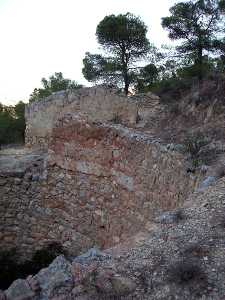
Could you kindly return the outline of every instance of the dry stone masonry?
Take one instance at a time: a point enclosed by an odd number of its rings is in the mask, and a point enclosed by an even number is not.
[[[159,101],[159,98],[151,93],[137,97],[128,98],[120,94],[111,88],[97,87],[91,88],[84,88],[73,91],[66,92],[66,91],[56,93],[41,101],[33,103],[26,107],[26,119],[27,123],[26,132],[26,142],[27,146],[37,145],[40,146],[45,147],[51,135],[55,122],[67,113],[82,114],[88,122],[106,122],[110,121],[119,122],[131,126],[135,126],[138,120],[142,123],[152,114],[153,114]]]
[[[118,94],[113,90],[101,87],[80,89],[74,92],[63,92],[53,95],[42,101],[28,105],[26,112],[27,125],[26,136],[27,149],[19,154],[2,152],[0,158],[1,169],[0,174],[0,183],[1,189],[0,200],[1,204],[0,217],[0,247],[6,249],[17,247],[26,258],[49,242],[58,241],[72,255],[76,255],[96,245],[103,249],[117,244],[136,234],[143,229],[151,230],[152,221],[159,212],[179,207],[195,185],[196,178],[186,172],[186,165],[182,154],[170,150],[158,140],[151,136],[140,131],[136,127],[141,127],[150,117],[158,103],[159,99],[151,94],[143,96],[127,98]]]

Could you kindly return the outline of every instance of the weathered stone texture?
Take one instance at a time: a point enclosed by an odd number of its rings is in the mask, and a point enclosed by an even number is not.
[[[1,191],[0,196],[0,246],[3,251],[17,246],[25,256],[37,246],[43,243],[48,232],[48,230],[45,225],[47,221],[42,225],[38,216],[42,213],[46,221],[48,219],[47,214],[40,206],[40,186],[46,175],[44,170],[46,161],[45,160],[46,156],[42,153],[32,152],[20,149],[13,152],[5,153],[2,150],[0,157],[0,164],[1,168],[0,175],[0,187]]]
[[[224,168],[209,176],[199,185],[197,181],[203,176],[191,173],[182,154],[178,152],[183,145],[170,144],[164,145],[149,134],[144,134],[133,127],[143,127],[146,119],[149,125],[154,122],[157,112],[161,109],[157,106],[158,98],[151,95],[134,97],[130,100],[101,88],[92,88],[71,92],[58,93],[39,103],[32,104],[27,110],[27,145],[48,147],[48,152],[25,150],[15,153],[0,152],[0,248],[6,250],[16,246],[23,259],[28,259],[34,251],[53,241],[59,242],[68,250],[70,262],[62,256],[57,257],[48,268],[42,270],[36,275],[23,280],[17,280],[4,292],[0,290],[0,299],[17,300],[34,299],[38,300],[107,299],[198,299],[223,299],[225,290],[224,279],[224,225],[225,183],[224,178],[217,182],[218,178],[224,177]],[[197,185],[201,187],[185,203],[182,209],[171,210],[182,205],[185,199]],[[89,248],[96,244],[101,248],[113,247],[103,252],[93,248],[78,257],[73,257]]]
[[[23,176],[8,176],[5,172],[0,178],[0,184],[2,188],[1,199],[0,223],[1,229],[0,244],[5,247],[16,246],[24,253],[31,253],[51,241],[59,241],[73,256],[95,245],[105,248],[118,243],[135,234],[149,224],[154,217],[159,211],[171,209],[180,205],[193,187],[194,181],[186,172],[185,165],[182,155],[174,151],[170,151],[156,140],[135,130],[126,128],[121,125],[93,124],[72,115],[67,115],[58,121],[52,132],[47,159],[42,162],[43,166],[39,168],[46,175],[37,174],[36,165],[25,170]]]
[[[60,242],[73,256],[95,245],[106,248],[116,244],[134,235],[144,228],[148,228],[155,215],[161,211],[171,209],[180,206],[187,195],[193,189],[196,179],[186,172],[185,159],[178,152],[169,150],[156,139],[126,126],[136,122],[138,112],[141,120],[154,113],[154,108],[159,98],[151,95],[135,97],[131,100],[113,93],[113,91],[98,87],[79,90],[75,92],[64,92],[51,96],[42,102],[30,105],[27,110],[27,143],[35,145],[39,138],[44,138],[44,145],[48,147],[48,154],[35,154],[30,150],[22,155],[0,156],[1,171],[0,176],[1,193],[0,198],[1,205],[0,214],[0,245],[6,249],[15,246],[26,256],[50,242],[55,241]],[[109,121],[118,116],[122,124],[114,124]],[[141,112],[143,106],[147,109]],[[151,105],[148,99],[152,99]]]
[[[114,121],[129,125],[135,125],[138,119],[143,121],[147,117],[154,111],[154,105],[158,104],[159,98],[151,93],[141,97],[134,97],[128,98],[121,94],[116,93],[114,89],[100,87],[84,88],[73,91],[64,91],[56,93],[41,101],[30,104],[26,108],[26,122],[27,126],[26,131],[26,144],[31,146],[33,145],[42,147],[46,147],[56,121],[67,113],[80,114],[84,116],[88,122],[101,122]]]
[[[118,125],[95,125],[80,121],[72,120],[68,116],[59,122],[53,130],[52,137],[49,147],[49,154],[48,181],[46,194],[47,198],[43,196],[44,206],[52,208],[58,206],[65,211],[61,213],[73,224],[73,229],[88,237],[97,244],[104,248],[111,246],[138,232],[155,214],[162,210],[167,210],[181,205],[188,193],[193,187],[193,180],[186,174],[185,163],[181,155],[176,152],[170,152],[156,140],[151,137]],[[62,204],[62,193],[64,200]]]

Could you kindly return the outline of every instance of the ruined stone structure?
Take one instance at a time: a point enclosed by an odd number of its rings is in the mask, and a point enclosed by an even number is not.
[[[27,109],[27,133],[26,137],[27,145],[34,148],[44,148],[44,150],[27,150],[15,158],[21,165],[12,165],[13,155],[2,154],[0,164],[5,167],[1,168],[0,179],[1,192],[0,199],[1,204],[0,217],[0,246],[6,248],[15,246],[26,256],[50,241],[58,241],[68,250],[70,254],[75,255],[95,245],[101,248],[107,248],[125,240],[134,235],[144,228],[150,231],[153,218],[160,212],[179,207],[195,185],[195,178],[186,172],[185,161],[181,153],[169,150],[160,141],[149,135],[141,132],[136,128],[150,118],[158,101],[157,96],[147,95],[138,102],[138,97],[128,99],[103,88],[88,88],[69,93],[65,92],[51,96],[42,102],[31,104]]]
[[[157,106],[159,102],[159,98],[151,93],[137,97],[128,98],[112,89],[101,87],[94,87],[92,88],[84,88],[73,91],[66,92],[66,91],[56,93],[41,101],[33,103],[26,107],[26,118],[27,122],[26,133],[26,146],[32,146],[37,145],[43,147],[45,147],[50,137],[56,121],[67,113],[80,114],[89,122],[106,122],[110,121],[117,122],[130,126],[136,126],[138,120],[140,126],[155,112],[155,106]]]

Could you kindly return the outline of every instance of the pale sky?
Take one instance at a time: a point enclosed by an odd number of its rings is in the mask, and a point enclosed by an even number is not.
[[[169,7],[179,1],[173,0],[0,0],[0,102],[7,104],[13,104],[21,100],[26,102],[35,87],[41,87],[40,81],[43,76],[47,78],[55,72],[62,72],[64,77],[76,80],[78,83],[87,84],[82,74],[82,60],[86,52],[96,53],[98,46],[95,36],[96,26],[106,15],[130,12],[140,17],[148,27],[148,39],[157,46],[168,43],[167,32],[161,28],[161,18],[169,14]]]

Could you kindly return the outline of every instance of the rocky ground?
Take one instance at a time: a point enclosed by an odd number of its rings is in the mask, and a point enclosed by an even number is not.
[[[225,178],[222,178],[214,185],[192,195],[187,201],[182,209],[169,212],[156,218],[151,230],[140,235],[132,245],[121,245],[103,252],[93,248],[85,254],[75,258],[66,258],[62,256],[57,257],[48,268],[42,270],[36,275],[25,280],[18,279],[2,294],[0,299],[17,300],[34,299],[38,300],[51,299],[75,299],[79,300],[94,299],[175,299],[209,299],[218,300],[225,299],[225,264],[224,260],[225,250]]]

